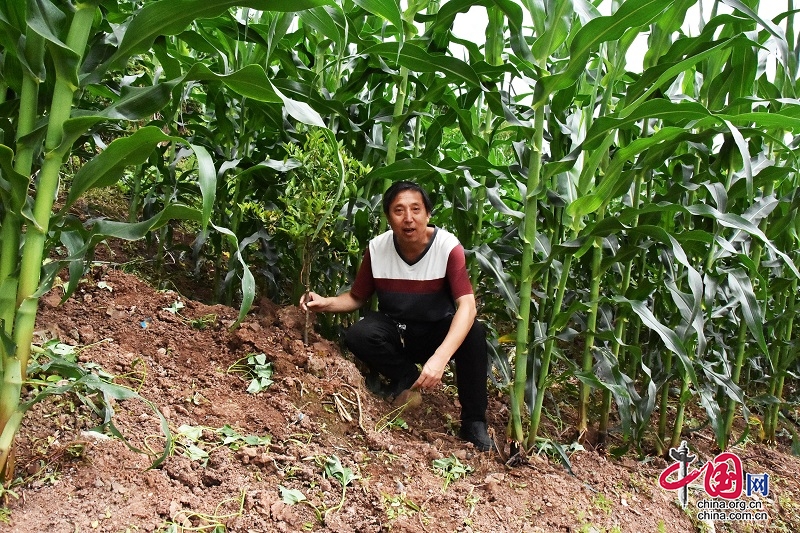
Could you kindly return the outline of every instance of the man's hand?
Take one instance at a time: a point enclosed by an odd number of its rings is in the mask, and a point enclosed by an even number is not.
[[[434,353],[423,366],[420,376],[418,378],[411,387],[413,389],[423,388],[424,389],[431,389],[441,384],[442,379],[448,360],[441,357]]]
[[[302,310],[316,312],[324,309],[325,306],[323,297],[313,292],[309,291],[309,292],[303,294],[300,300],[299,305]]]
[[[362,306],[364,302],[355,298],[348,292],[336,296],[328,297],[324,297],[310,290],[302,296],[299,303],[300,308],[305,311],[318,312],[349,312],[354,311]]]

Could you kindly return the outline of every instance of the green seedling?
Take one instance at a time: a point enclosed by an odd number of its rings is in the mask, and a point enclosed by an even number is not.
[[[299,503],[303,503],[309,506],[314,511],[316,519],[320,524],[324,524],[325,517],[328,511],[323,507],[318,507],[309,502],[305,495],[300,491],[296,489],[289,489],[281,485],[278,486],[280,492],[282,501],[288,505],[295,505]]]
[[[408,404],[402,404],[379,419],[375,427],[376,432],[381,432],[387,428],[396,429],[408,430],[408,423],[400,416],[408,406]]]
[[[466,476],[474,470],[471,466],[463,464],[454,454],[447,458],[437,459],[433,461],[433,472],[444,478],[443,493],[452,482]]]
[[[180,310],[185,309],[185,304],[179,300],[175,300],[170,306],[162,308],[162,310],[169,312],[175,315],[178,315]]]
[[[198,461],[205,465],[211,452],[220,447],[227,447],[235,451],[244,446],[262,446],[270,444],[272,436],[242,435],[228,425],[218,429],[200,426],[181,425],[178,429],[172,446],[186,457],[194,461]],[[210,433],[216,436],[211,441],[206,437]]]
[[[342,488],[341,500],[337,506],[329,509],[325,512],[325,515],[332,511],[340,509],[343,505],[345,501],[346,491],[346,487],[354,480],[358,477],[354,474],[352,470],[342,466],[340,460],[335,454],[326,458],[324,467],[325,477],[336,479],[340,484]]]
[[[271,436],[242,435],[237,432],[230,426],[226,424],[216,432],[223,437],[222,445],[230,448],[235,451],[244,446],[265,446],[271,444]]]
[[[272,363],[267,361],[267,356],[263,353],[254,353],[240,359],[234,363],[228,368],[227,372],[236,372],[244,374],[250,381],[247,390],[248,393],[257,394],[267,389],[273,382],[272,378],[273,374],[273,367]]]
[[[188,318],[182,315],[180,311],[185,308],[185,304],[179,300],[175,300],[170,306],[161,308],[166,311],[178,317],[186,324],[187,324],[194,329],[203,330],[217,322],[217,315],[212,313],[207,314],[197,318]]]
[[[386,507],[386,515],[390,521],[402,516],[412,516],[421,511],[421,507],[407,497],[404,493],[395,496],[391,496],[385,493],[382,493],[382,498],[383,502]]]
[[[325,458],[319,457],[316,458],[318,464],[323,467],[323,475],[328,478],[332,478],[338,481],[342,488],[341,498],[338,504],[329,508],[322,506],[318,507],[309,502],[305,495],[301,491],[294,489],[289,489],[283,486],[279,485],[279,489],[282,501],[288,505],[294,505],[298,503],[305,503],[314,510],[317,520],[323,525],[327,516],[330,512],[337,511],[343,506],[346,496],[346,487],[354,480],[358,478],[351,469],[342,466],[340,459],[337,456],[333,455]]]
[[[199,330],[203,330],[216,323],[217,319],[217,315],[212,313],[193,319],[188,319],[187,323],[194,329]]]

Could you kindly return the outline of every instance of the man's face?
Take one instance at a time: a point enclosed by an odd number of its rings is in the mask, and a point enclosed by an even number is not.
[[[388,222],[400,244],[426,243],[427,239],[427,225],[431,216],[426,209],[422,196],[418,191],[404,190],[397,195],[390,205],[388,215]]]

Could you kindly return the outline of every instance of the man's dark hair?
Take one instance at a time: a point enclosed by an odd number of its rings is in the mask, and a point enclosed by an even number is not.
[[[388,216],[390,206],[398,194],[404,191],[415,191],[420,193],[427,213],[430,214],[433,209],[433,205],[426,191],[417,184],[409,181],[399,181],[392,184],[383,195],[383,211]]]

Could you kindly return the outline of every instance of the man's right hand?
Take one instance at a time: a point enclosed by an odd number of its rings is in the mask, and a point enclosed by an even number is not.
[[[313,292],[309,291],[309,292],[302,294],[299,304],[302,310],[315,312],[321,310],[324,306],[323,297]]]
[[[301,309],[313,312],[351,312],[361,307],[364,303],[363,301],[356,299],[348,292],[336,296],[328,297],[324,297],[316,293],[309,291],[301,297],[299,304]]]

